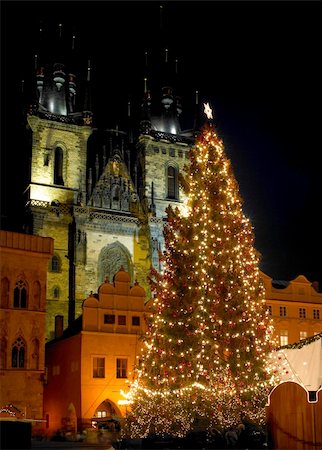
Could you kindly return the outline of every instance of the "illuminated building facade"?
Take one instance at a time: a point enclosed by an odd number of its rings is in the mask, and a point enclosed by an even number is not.
[[[121,268],[114,277],[114,283],[106,282],[100,285],[97,294],[91,294],[83,303],[81,316],[63,332],[59,319],[56,317],[56,338],[46,344],[46,364],[48,371],[48,377],[44,395],[44,409],[47,422],[46,434],[51,435],[59,429],[74,436],[77,432],[103,425],[110,428],[118,425],[118,421],[125,413],[125,407],[120,400],[124,399],[121,394],[122,388],[125,392],[127,388],[126,380],[131,378],[131,373],[140,351],[140,337],[145,331],[144,313],[146,309],[145,302],[145,290],[137,283],[130,285],[130,274]]]
[[[317,292],[319,287],[315,286],[302,275],[288,282],[276,281],[262,273],[262,277],[264,282],[266,295],[266,303],[273,318],[275,333],[279,340],[280,346],[291,344],[315,335],[322,332],[322,293]]]
[[[48,382],[46,388],[44,409],[49,433],[62,427],[72,433],[81,428],[89,426],[97,419],[124,415],[124,410],[118,404],[121,390],[137,355],[138,336],[143,332],[144,301],[149,299],[147,277],[150,266],[160,267],[158,252],[163,249],[163,225],[167,205],[183,207],[185,198],[179,186],[179,175],[188,160],[188,152],[193,143],[194,129],[183,131],[180,126],[181,100],[174,86],[176,72],[169,73],[169,59],[166,51],[158,91],[150,91],[148,81],[144,79],[140,112],[136,118],[132,114],[132,105],[127,105],[127,119],[124,125],[99,131],[94,126],[91,102],[91,67],[88,63],[86,82],[78,86],[72,59],[63,50],[50,65],[46,65],[46,54],[36,58],[35,94],[26,120],[32,136],[30,180],[27,191],[27,209],[30,215],[30,232],[39,236],[50,236],[54,241],[53,253],[48,265],[46,305],[46,337],[49,342],[47,348]],[[321,297],[304,277],[299,277],[283,289],[278,289],[272,280],[263,274],[267,300],[281,345],[292,342],[321,331]],[[121,265],[125,270],[127,279],[124,283],[129,296],[120,292],[118,285]],[[118,300],[113,307],[102,299],[105,295]],[[135,316],[129,304],[132,298],[137,297]],[[96,290],[100,286],[98,297],[88,295]],[[58,327],[63,334],[57,338]],[[121,307],[122,303],[128,302],[128,307]]]
[[[35,62],[34,93],[27,117],[27,124],[31,133],[32,144],[30,181],[26,190],[30,232],[42,236],[51,236],[54,240],[54,254],[48,269],[47,312],[47,340],[54,337],[55,316],[63,315],[65,327],[81,314],[82,300],[107,278],[111,281],[121,264],[130,275],[132,283],[137,279],[148,293],[147,277],[150,267],[159,268],[159,251],[163,249],[163,225],[167,205],[182,207],[185,198],[179,184],[179,174],[188,160],[189,149],[193,142],[193,130],[182,131],[180,127],[181,100],[173,86],[176,78],[176,72],[166,52],[159,76],[159,88],[154,92],[150,92],[148,79],[142,80],[142,100],[137,118],[131,116],[131,105],[125,104],[126,117],[124,125],[100,131],[94,127],[91,103],[91,67],[88,63],[86,82],[78,86],[72,57],[61,41],[51,64],[45,65],[48,53],[38,55]]]
[[[11,405],[11,416],[26,420],[34,420],[33,433],[37,434],[37,427],[41,429],[43,416],[43,388],[46,376],[45,366],[46,284],[48,262],[53,254],[53,238],[43,237],[0,230],[0,241],[1,293],[0,318],[0,342],[1,346],[0,359],[0,374],[1,378],[0,401],[0,408],[2,413],[7,409],[6,405]]]

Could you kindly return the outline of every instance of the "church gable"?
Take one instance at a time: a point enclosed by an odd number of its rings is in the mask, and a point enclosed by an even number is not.
[[[130,207],[136,203],[136,198],[137,198],[134,186],[127,169],[126,165],[118,155],[114,155],[108,162],[104,171],[100,177],[94,188],[91,196],[89,200],[89,205],[100,208],[109,209],[117,211],[130,212],[133,208]]]

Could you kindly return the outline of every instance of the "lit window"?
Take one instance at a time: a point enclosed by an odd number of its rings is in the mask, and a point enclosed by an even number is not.
[[[26,284],[23,280],[19,280],[16,284],[14,291],[14,308],[27,308],[27,288]]]
[[[280,335],[280,345],[283,346],[288,344],[288,330],[281,330]]]
[[[279,310],[280,312],[280,317],[286,317],[287,313],[286,307],[284,306],[280,306]]]
[[[300,331],[300,340],[308,338],[307,337],[307,332],[305,331]]]
[[[132,319],[132,325],[135,326],[140,326],[140,317],[138,316],[133,316]]]
[[[25,366],[25,344],[24,340],[20,337],[19,336],[13,344],[12,349],[12,362],[11,364],[12,368],[24,368]]]
[[[115,324],[115,315],[109,314],[104,314],[104,324]]]
[[[306,318],[306,309],[304,308],[299,308],[299,318]]]
[[[313,309],[313,319],[315,319],[319,320],[320,318],[320,310],[318,309]]]
[[[121,358],[117,358],[116,365],[116,378],[127,378],[127,359]]]
[[[118,325],[126,325],[126,316],[124,315],[119,315],[118,318]]]
[[[93,360],[93,378],[105,378],[105,358],[101,357],[94,357]]]

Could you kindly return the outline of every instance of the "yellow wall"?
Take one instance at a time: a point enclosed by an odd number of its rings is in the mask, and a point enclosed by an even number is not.
[[[303,275],[300,275],[296,278],[288,283],[287,287],[281,288],[277,288],[272,285],[273,279],[262,273],[266,294],[266,303],[271,309],[275,330],[275,334],[279,339],[280,345],[292,344],[299,341],[301,338],[301,332],[306,333],[306,337],[322,332],[322,296]],[[280,337],[287,332],[287,342],[283,342]],[[300,317],[300,308],[305,310],[305,317]],[[318,311],[320,319],[314,317],[313,310]],[[285,306],[286,316],[280,316],[284,311]],[[282,312],[279,311],[282,307]],[[302,338],[305,337],[304,333]]]
[[[74,335],[70,336],[66,333],[73,334],[66,330],[64,335],[59,339],[46,343],[46,364],[48,368],[48,382],[45,387],[44,404],[45,411],[49,418],[48,435],[53,434],[58,428],[64,428],[63,423],[67,415],[67,409],[74,406],[77,419],[77,431],[82,431],[91,425],[92,420],[96,415],[96,411],[103,408],[102,403],[107,401],[113,406],[116,416],[121,417],[125,416],[125,406],[119,405],[119,401],[124,399],[121,394],[121,389],[127,391],[127,380],[131,378],[140,348],[139,338],[145,331],[144,313],[145,309],[145,290],[138,284],[131,286],[129,274],[121,269],[116,275],[113,284],[106,282],[99,287],[98,294],[91,294],[83,303],[83,315],[74,323],[75,328]],[[102,379],[93,377],[93,360],[98,357],[105,359],[105,375]],[[117,378],[116,373],[116,362],[117,358],[127,359],[127,378]],[[115,324],[104,323],[105,314],[115,315]],[[118,325],[119,315],[126,316],[126,325]],[[140,325],[132,325],[132,316],[140,317]]]

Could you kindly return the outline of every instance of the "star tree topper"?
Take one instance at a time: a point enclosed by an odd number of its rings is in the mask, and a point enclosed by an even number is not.
[[[210,107],[209,103],[204,103],[204,112],[208,119],[213,119],[212,109]]]

